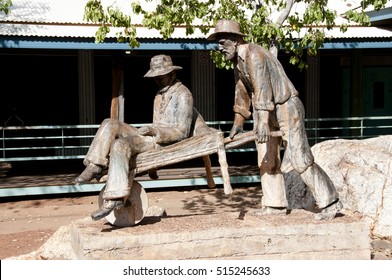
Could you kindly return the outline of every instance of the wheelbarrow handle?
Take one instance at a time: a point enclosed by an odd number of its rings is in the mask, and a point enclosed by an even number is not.
[[[238,134],[232,139],[229,137],[224,138],[225,149],[231,149],[253,141],[257,140],[257,135],[253,132],[255,131],[249,131],[244,133]],[[285,134],[281,131],[271,131],[271,137],[281,137]]]

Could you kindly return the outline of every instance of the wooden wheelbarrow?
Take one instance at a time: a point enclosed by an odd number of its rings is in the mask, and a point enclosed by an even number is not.
[[[230,181],[226,156],[226,149],[231,149],[256,140],[256,135],[251,131],[237,135],[234,139],[224,138],[223,132],[215,129],[211,129],[211,133],[191,137],[174,144],[168,146],[138,154],[131,159],[131,168],[136,176],[143,173],[168,165],[178,163],[196,158],[203,157],[205,165],[208,184],[211,188],[215,186],[211,170],[211,163],[208,155],[217,153],[223,181],[224,193],[228,195],[233,192]],[[123,227],[135,225],[141,221],[147,212],[148,206],[148,197],[143,187],[134,179],[131,188],[131,194],[125,203],[125,207],[120,210],[114,210],[106,217],[107,221],[113,225]],[[100,191],[98,202],[100,208],[103,203],[103,193],[105,187]],[[273,137],[282,136],[278,133],[272,133]]]

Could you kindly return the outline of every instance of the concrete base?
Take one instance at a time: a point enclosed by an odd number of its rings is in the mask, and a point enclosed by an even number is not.
[[[286,216],[268,216],[258,217],[249,213],[235,212],[219,214],[166,217],[159,218],[153,217],[146,217],[138,226],[125,228],[116,228],[104,221],[93,222],[89,218],[77,221],[71,225],[71,243],[76,259],[100,260],[121,260],[162,259],[166,260],[181,259],[291,259],[303,260],[318,259],[343,259],[347,260],[362,259],[367,260],[371,258],[370,233],[370,223],[347,216],[338,217],[331,221],[314,221],[312,213],[297,210]]]

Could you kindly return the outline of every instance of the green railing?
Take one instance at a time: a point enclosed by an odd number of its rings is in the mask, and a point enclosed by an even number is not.
[[[0,162],[48,160],[82,159],[86,153],[90,144],[99,125],[56,125],[54,126],[6,126],[0,127],[1,131],[0,146]],[[306,119],[305,123],[310,144],[313,145],[322,141],[336,139],[362,139],[385,135],[392,134],[392,116],[384,116],[380,117],[362,117],[340,118],[328,118]],[[212,127],[218,128],[228,135],[233,123],[232,121],[212,121],[214,122],[206,122]],[[248,143],[241,147],[233,150],[228,150],[228,152],[241,152],[254,150],[254,143]],[[245,130],[252,130],[252,121],[247,121],[245,125]],[[137,128],[145,124],[132,124]]]

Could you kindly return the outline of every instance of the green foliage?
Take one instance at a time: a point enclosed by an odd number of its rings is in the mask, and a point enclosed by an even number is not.
[[[4,12],[6,15],[10,12],[10,8],[12,5],[12,0],[0,0],[0,12]]]
[[[186,29],[186,34],[189,35],[194,33],[195,29],[193,22],[196,18],[203,19],[204,24],[212,19],[205,20],[205,18],[209,12],[209,6],[215,1],[207,1],[203,2],[195,0],[162,0],[160,4],[158,4],[155,11],[151,12],[146,11],[138,4],[133,3],[133,10],[135,13],[143,15],[143,25],[151,29],[155,29],[159,30],[164,39],[168,39],[174,31],[175,27],[180,25],[184,25]],[[209,29],[206,25],[200,28],[205,34]]]
[[[242,32],[247,35],[245,40],[259,44],[268,49],[272,46],[279,48],[291,54],[290,62],[302,69],[306,68],[306,64],[303,59],[304,53],[315,56],[325,40],[325,31],[336,26],[335,22],[337,17],[337,12],[328,8],[328,0],[159,0],[144,0],[149,4],[157,4],[155,10],[150,11],[137,1],[132,1],[132,14],[143,16],[143,25],[148,28],[158,30],[165,40],[171,37],[176,27],[180,26],[185,28],[187,35],[193,34],[197,28],[204,34],[208,34],[218,19],[233,19],[240,23]],[[131,21],[131,15],[126,15],[116,7],[110,6],[104,9],[100,0],[91,0],[86,4],[85,17],[88,21],[100,24],[96,36],[96,41],[101,42],[105,40],[106,36],[110,31],[110,27],[121,27],[124,31],[116,33],[119,42],[128,42],[132,48],[139,46],[135,27]],[[345,15],[348,22],[339,26],[342,32],[346,31],[350,22],[354,22],[369,26],[369,19],[364,10],[371,6],[378,10],[385,7],[387,0],[362,0],[361,8],[348,11]],[[227,62],[219,52],[212,50],[210,55],[218,68],[231,68],[231,63]],[[306,8],[302,15],[296,13],[284,14],[286,7],[291,1],[304,4]],[[276,13],[283,15],[282,22],[271,20],[271,14]]]
[[[361,1],[362,8],[360,11],[356,11],[350,10],[345,13],[345,17],[350,21],[359,23],[363,25],[367,25],[370,26],[370,21],[369,17],[365,14],[364,10],[370,6],[373,6],[374,10],[378,11],[379,10],[385,7],[385,5],[387,2],[387,0],[365,0]]]
[[[112,6],[108,6],[105,11],[100,0],[89,0],[86,4],[84,12],[84,19],[88,21],[88,22],[99,23],[100,25],[97,30],[95,35],[95,39],[96,43],[101,43],[105,40],[107,35],[110,31],[110,27],[115,27],[122,28],[122,31],[116,32],[117,41],[123,43],[128,42],[131,47],[134,48],[140,46],[140,44],[136,38],[136,27],[131,23],[131,19],[130,15],[125,14],[117,7]]]
[[[227,61],[221,54],[218,50],[211,50],[210,53],[211,58],[215,64],[216,67],[220,69],[226,69],[228,70],[233,68],[233,64],[231,61]]]

